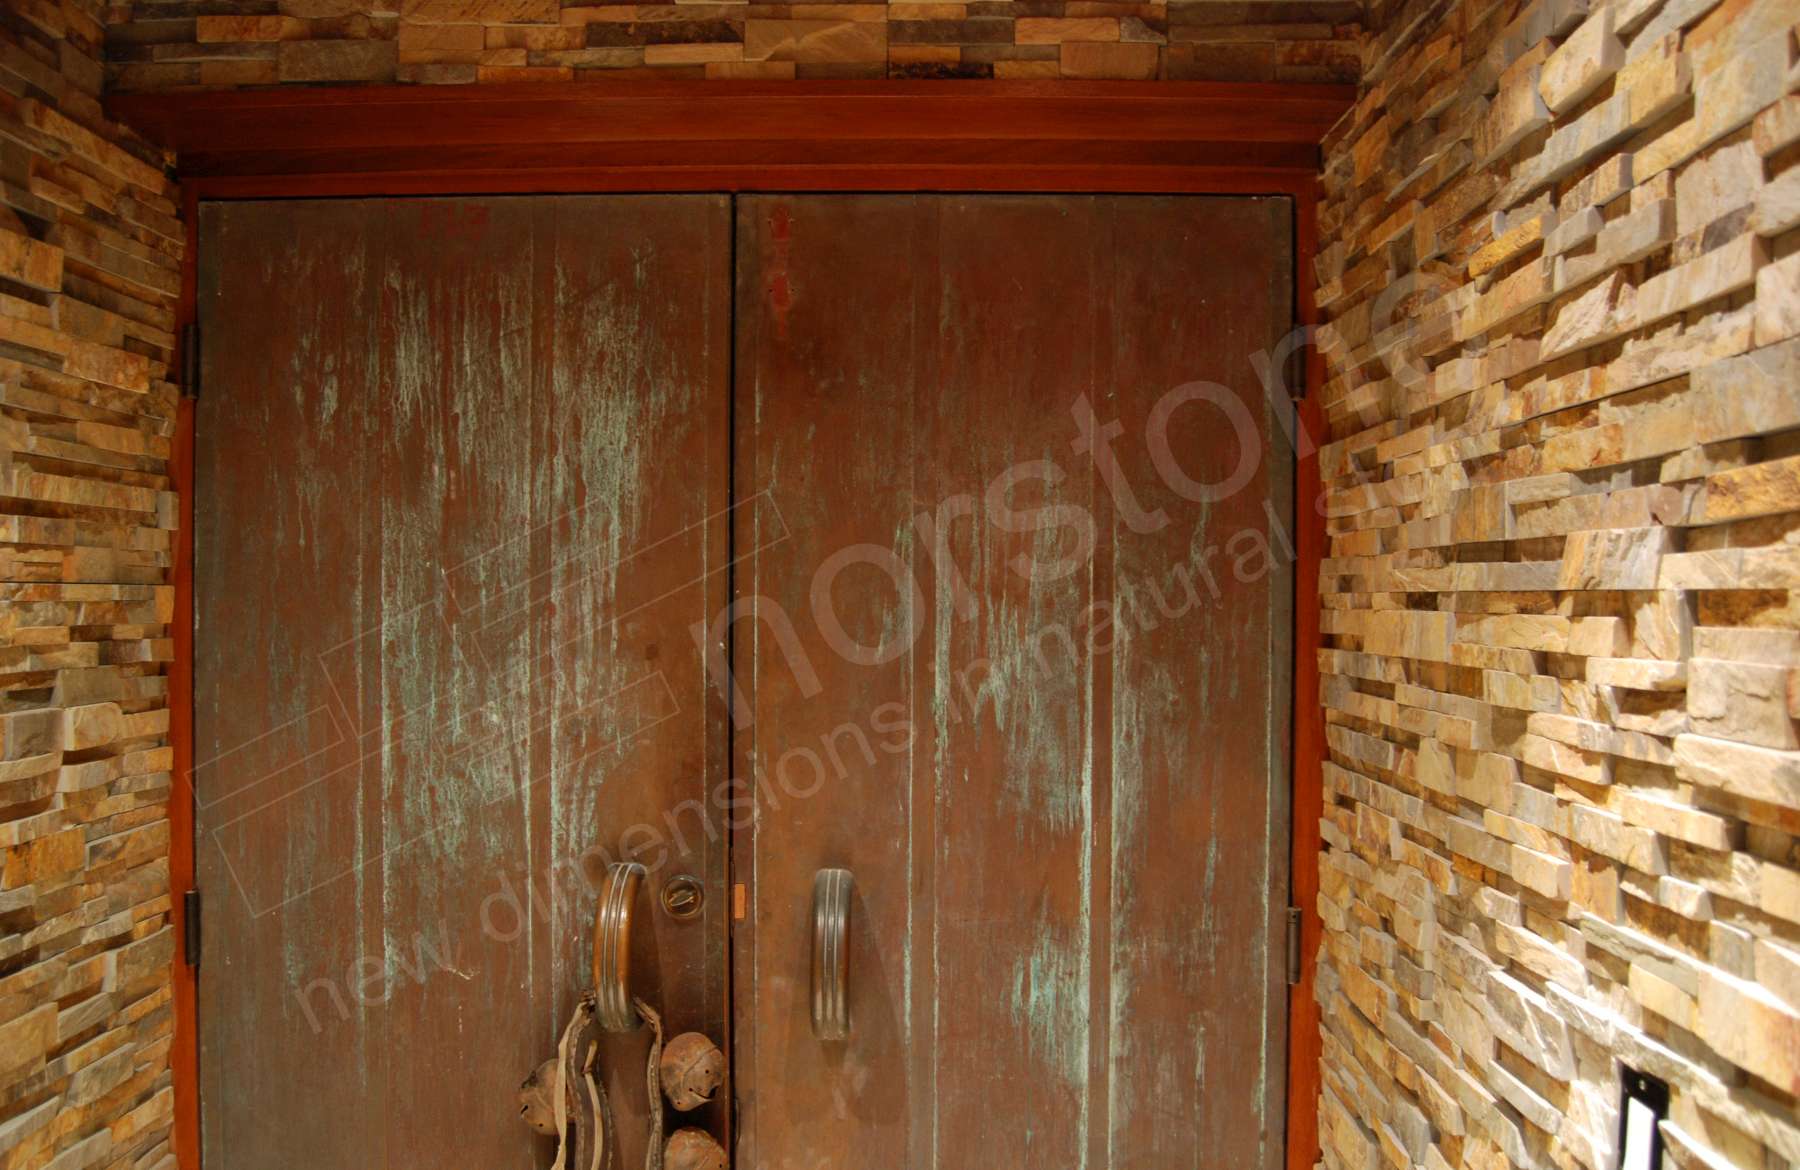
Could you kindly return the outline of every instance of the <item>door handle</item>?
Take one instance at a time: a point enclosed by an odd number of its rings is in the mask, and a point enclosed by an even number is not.
[[[813,891],[813,915],[811,1003],[812,1026],[815,1036],[822,1041],[841,1041],[847,1039],[849,1028],[848,982],[848,936],[853,879],[850,870],[833,868],[819,870],[815,875]]]
[[[633,1003],[630,976],[632,922],[637,893],[647,871],[642,864],[634,862],[616,862],[609,865],[599,900],[593,938],[593,971],[597,1023],[607,1032],[627,1032],[635,1030],[640,1021]]]

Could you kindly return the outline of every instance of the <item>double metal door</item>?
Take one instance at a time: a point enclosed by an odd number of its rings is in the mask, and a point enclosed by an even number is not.
[[[728,1080],[711,1103],[669,1121],[708,1130],[744,1168],[1275,1167],[1283,1128],[1291,455],[1257,365],[1289,327],[1290,209],[1285,200],[1066,196],[754,195],[232,202],[201,208],[202,397],[197,412],[196,856],[205,914],[199,1001],[203,1148],[208,1167],[543,1166],[555,1149],[518,1122],[519,1081],[549,1055],[580,995],[626,982],[675,1032],[702,1031],[724,1048]],[[646,1029],[607,1034],[597,1054],[613,1109],[616,1165],[636,1166],[647,1142]],[[620,908],[630,945],[596,962],[596,908],[626,864],[643,873]]]

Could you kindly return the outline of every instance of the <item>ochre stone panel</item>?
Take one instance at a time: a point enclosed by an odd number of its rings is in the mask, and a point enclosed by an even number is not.
[[[169,1138],[173,1113],[169,824],[172,761],[167,736],[175,503],[168,474],[177,392],[170,380],[184,232],[163,157],[100,113],[102,11],[94,4],[38,1],[0,12],[0,1167],[173,1167]]]
[[[635,77],[753,79],[893,77],[982,78],[1190,79],[1349,83],[1358,79],[1361,0],[972,0],[966,2],[598,4],[575,0],[223,0],[196,6],[191,0],[123,0],[108,9],[108,79],[114,89],[131,91],[339,82],[453,84]]]
[[[1800,1163],[1800,724],[1800,322],[1794,309],[1800,236],[1800,103],[1793,0],[1441,0],[1389,5],[1372,16],[1362,100],[1328,140],[1317,276],[1327,356],[1322,661],[1328,728],[1318,994],[1326,1022],[1320,1135],[1330,1170],[1397,1166],[1615,1168],[1621,1062],[1671,1082],[1665,1166],[1771,1170]]]

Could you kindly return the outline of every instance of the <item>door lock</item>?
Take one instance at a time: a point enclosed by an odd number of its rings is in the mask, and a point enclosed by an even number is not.
[[[683,873],[672,878],[664,885],[661,894],[661,902],[664,910],[672,918],[682,921],[691,920],[700,914],[704,901],[704,889],[699,879]]]

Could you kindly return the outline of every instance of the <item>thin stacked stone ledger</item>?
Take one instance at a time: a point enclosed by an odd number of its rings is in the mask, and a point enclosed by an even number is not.
[[[171,765],[167,698],[176,506],[168,473],[177,397],[171,377],[184,231],[164,158],[100,112],[104,9],[78,0],[17,0],[0,6],[0,1170],[82,1170],[89,1167],[170,1168],[173,931],[169,876]]]
[[[1800,111],[1796,0],[1438,0],[1392,4],[1371,14],[1362,99],[1328,140],[1317,275],[1327,354],[1322,667],[1328,721],[1318,994],[1326,1022],[1321,1115],[1325,1167],[1616,1168],[1621,1063],[1671,1083],[1665,1164],[1685,1170],[1789,1170],[1800,1162],[1800,483]]]
[[[1361,0],[970,0],[955,2],[766,3],[756,0],[715,3],[605,4],[551,0],[213,0],[121,0],[110,9],[109,84],[119,91],[363,82],[455,84],[651,78],[786,79],[880,78],[1177,79],[1350,83],[1358,77],[1357,25]]]

